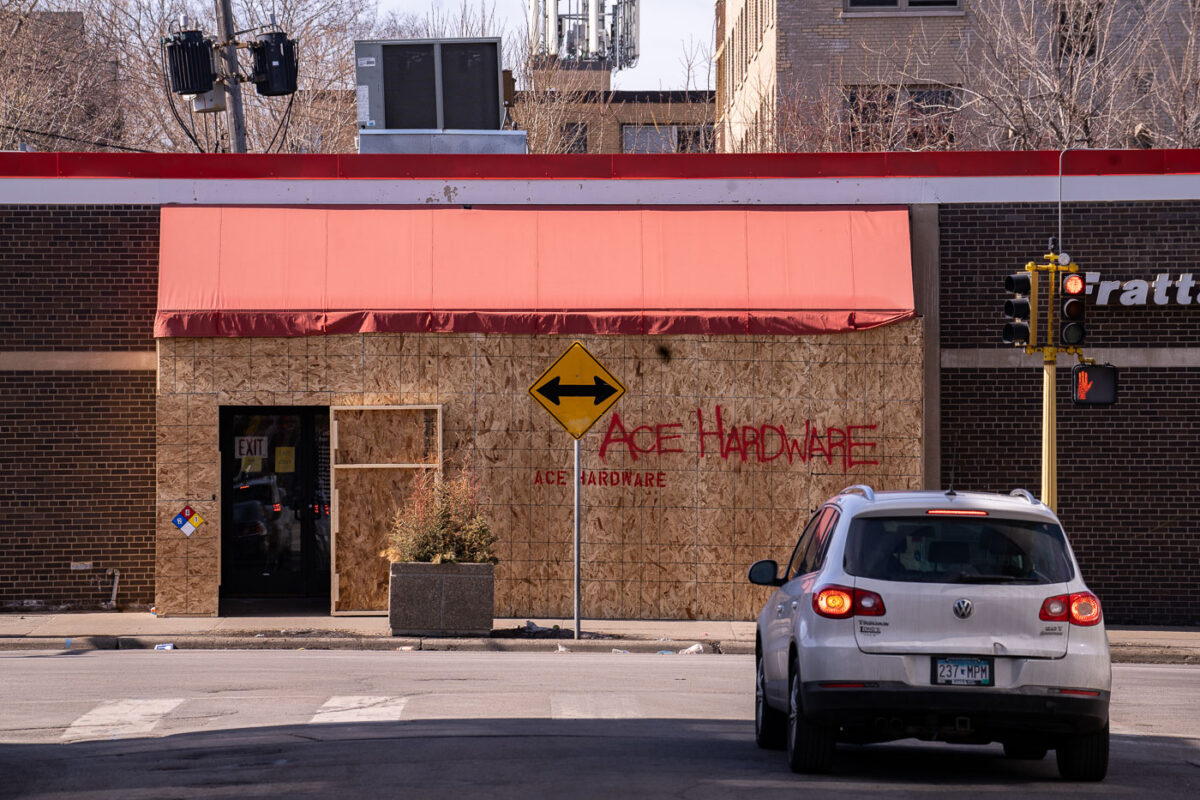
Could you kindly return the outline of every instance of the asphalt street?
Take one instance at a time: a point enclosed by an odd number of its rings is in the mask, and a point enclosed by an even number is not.
[[[752,740],[752,657],[571,653],[498,653],[311,651],[72,651],[0,653],[0,798],[151,798],[466,797],[732,797],[806,789],[847,796],[917,797],[979,793],[1031,796],[1192,797],[1200,795],[1200,666],[1116,665],[1114,686],[1112,764],[1104,784],[1064,784],[1058,778],[1052,755],[1039,762],[1005,760],[999,747],[958,747],[916,742],[839,748],[834,775],[813,777],[791,775],[781,753],[757,750]]]

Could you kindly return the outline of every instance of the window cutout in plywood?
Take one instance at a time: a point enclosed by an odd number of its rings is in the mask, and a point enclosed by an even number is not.
[[[337,411],[338,437],[335,464],[339,466],[373,464],[429,464],[438,461],[437,424],[437,410],[428,408],[408,410],[380,410],[364,408]]]
[[[413,481],[424,471],[431,470],[440,475],[442,467],[442,427],[440,406],[397,406],[363,407],[332,407],[331,412],[332,485],[331,554],[334,578],[331,595],[332,614],[383,614],[387,612],[388,562],[380,555],[386,546],[386,531],[394,509],[405,502]]]

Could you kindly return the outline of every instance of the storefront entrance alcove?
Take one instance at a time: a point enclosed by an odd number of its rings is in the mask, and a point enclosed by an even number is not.
[[[326,608],[330,590],[330,515],[329,408],[323,407],[222,407],[220,411],[221,495],[221,588],[222,614],[244,606],[247,600],[271,598],[294,601],[322,597]]]

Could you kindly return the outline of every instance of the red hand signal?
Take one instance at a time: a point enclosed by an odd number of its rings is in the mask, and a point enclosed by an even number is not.
[[[1079,371],[1078,398],[1082,400],[1086,399],[1087,395],[1095,383],[1089,379],[1086,371]]]

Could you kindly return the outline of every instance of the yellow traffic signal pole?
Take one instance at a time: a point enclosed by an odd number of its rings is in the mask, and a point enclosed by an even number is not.
[[[1043,390],[1041,476],[1041,501],[1050,508],[1056,511],[1057,495],[1056,449],[1056,360],[1058,349],[1053,343],[1053,312],[1055,276],[1059,269],[1056,253],[1045,255],[1046,264],[1027,263],[1025,269],[1030,275],[1030,312],[1029,340],[1026,346],[1027,355],[1039,352],[1043,355]],[[1040,302],[1039,275],[1042,271],[1049,275],[1049,282],[1045,327],[1046,346],[1039,345]]]
[[[1024,269],[1030,273],[1030,321],[1028,341],[1025,348],[1028,355],[1039,351],[1043,356],[1043,384],[1041,501],[1052,510],[1057,511],[1056,382],[1056,363],[1058,353],[1075,354],[1083,363],[1091,360],[1083,358],[1082,349],[1074,346],[1058,347],[1055,342],[1054,311],[1058,273],[1077,272],[1079,267],[1075,263],[1061,264],[1057,253],[1045,254],[1046,264],[1029,262]],[[1047,273],[1048,279],[1045,325],[1045,345],[1039,345],[1038,333],[1040,321],[1039,273]]]
[[[1053,318],[1054,314],[1055,277],[1058,271],[1058,264],[1050,264],[1052,270],[1048,288],[1049,296],[1047,307],[1046,334],[1047,345],[1044,349],[1043,381],[1042,462],[1041,499],[1043,503],[1056,513],[1057,508],[1056,401],[1056,359],[1058,348],[1051,342],[1054,332]]]

